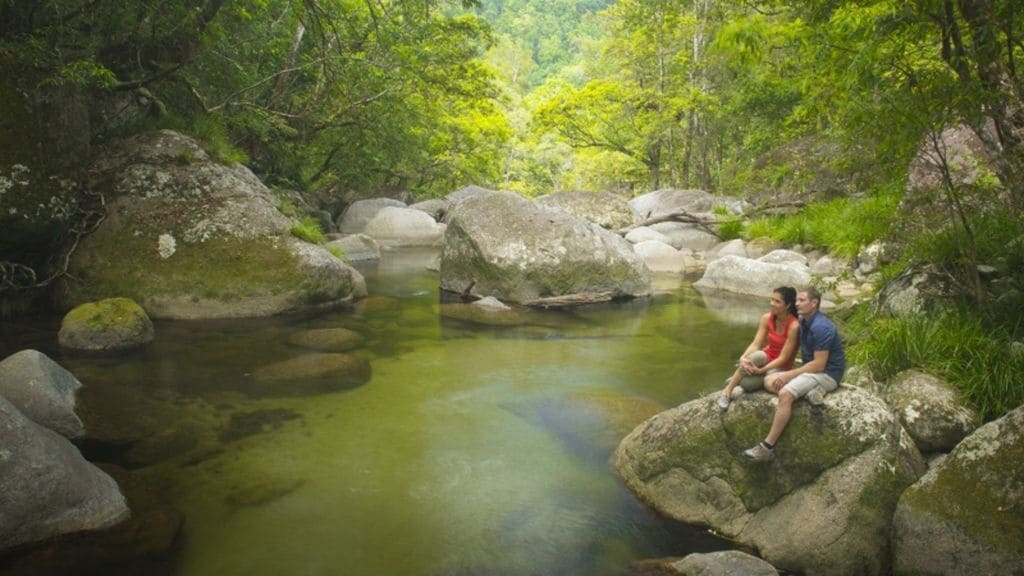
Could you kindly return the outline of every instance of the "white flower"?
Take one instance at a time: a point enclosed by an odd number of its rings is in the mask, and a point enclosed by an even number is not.
[[[176,250],[176,242],[173,236],[165,233],[160,235],[158,239],[158,252],[162,259],[166,259],[173,255]]]

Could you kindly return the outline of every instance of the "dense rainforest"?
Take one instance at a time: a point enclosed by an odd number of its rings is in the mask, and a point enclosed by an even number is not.
[[[569,189],[638,193],[663,188],[694,188],[748,198],[756,208],[744,219],[723,218],[719,232],[726,237],[772,236],[786,243],[812,245],[849,258],[879,238],[897,246],[883,271],[884,282],[914,263],[932,262],[954,277],[961,292],[942,315],[902,320],[876,318],[865,308],[850,313],[848,332],[862,356],[887,371],[922,365],[982,388],[975,399],[992,416],[1024,402],[1020,340],[1024,331],[1024,71],[1024,7],[1011,0],[828,1],[606,0],[181,0],[126,2],[108,0],[0,0],[0,288],[7,309],[25,293],[45,288],[61,274],[66,255],[103,206],[80,185],[83,161],[103,141],[155,128],[170,128],[198,137],[222,162],[243,162],[274,189],[299,191],[312,203],[334,213],[358,197],[391,196],[408,199],[439,197],[470,183],[534,196]],[[936,166],[940,177],[923,198],[907,193],[915,158]],[[954,161],[945,133],[958,127],[976,143],[969,159]],[[982,276],[993,267],[1002,271],[1002,284],[989,287]]]

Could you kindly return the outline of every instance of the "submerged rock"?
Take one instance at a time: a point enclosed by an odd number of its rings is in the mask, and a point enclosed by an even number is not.
[[[154,328],[150,319],[140,305],[128,298],[111,298],[79,305],[64,316],[58,336],[59,343],[62,347],[73,350],[93,352],[104,352],[125,350],[144,346],[154,339]]]
[[[631,490],[662,514],[689,524],[704,525],[741,544],[757,549],[761,556],[779,568],[811,574],[883,575],[888,573],[891,517],[901,492],[924,472],[924,463],[915,446],[879,398],[856,389],[844,388],[827,396],[824,408],[813,408],[801,401],[794,407],[793,416],[770,463],[749,463],[741,452],[762,439],[770,425],[777,399],[766,393],[748,394],[724,412],[715,405],[716,394],[665,411],[643,423],[624,439],[614,455],[614,466]]]
[[[68,438],[77,438],[84,433],[83,423],[75,413],[76,393],[83,386],[76,377],[41,352],[34,350],[23,350],[12,355],[0,362],[0,395],[12,404],[23,414],[38,424],[46,427]]]
[[[297,395],[328,392],[357,387],[369,381],[371,376],[371,369],[369,361],[361,357],[339,353],[319,353],[302,355],[261,367],[253,371],[253,383],[247,390],[258,395]]]
[[[342,352],[356,348],[362,345],[365,339],[360,333],[345,328],[324,328],[304,330],[292,334],[289,338],[290,343],[307,348],[329,352]]]

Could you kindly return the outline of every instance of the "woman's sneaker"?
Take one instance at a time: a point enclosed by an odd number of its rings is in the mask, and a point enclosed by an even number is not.
[[[744,456],[752,461],[763,462],[771,461],[774,457],[774,449],[766,446],[762,441],[753,447],[744,451]]]
[[[730,403],[730,397],[723,392],[718,398],[717,403],[718,407],[723,410],[727,409]]]

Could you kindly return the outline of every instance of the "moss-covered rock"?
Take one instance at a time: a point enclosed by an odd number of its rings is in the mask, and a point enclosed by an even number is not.
[[[759,550],[763,557],[779,568],[811,574],[886,574],[889,567],[889,532],[891,515],[902,490],[922,474],[925,466],[916,448],[881,400],[860,390],[845,388],[827,396],[824,408],[813,408],[800,401],[770,463],[753,463],[742,457],[742,451],[764,438],[774,414],[776,398],[766,393],[747,394],[723,413],[715,403],[715,394],[658,414],[631,432],[618,447],[613,464],[630,488],[644,501],[669,517],[691,524],[706,525],[724,535]]]
[[[71,279],[67,285],[67,301],[69,305],[115,296],[126,296],[138,301],[152,318],[213,318],[263,316],[342,303],[366,295],[363,276],[319,246],[297,240],[289,235],[290,220],[276,209],[276,201],[265,186],[243,165],[225,166],[212,161],[195,141],[170,131],[159,131],[112,143],[100,151],[92,169],[94,189],[103,190],[109,199],[107,217],[95,232],[83,240],[70,264]]]
[[[891,407],[897,411],[901,422],[922,452],[948,452],[981,424],[980,415],[961,400],[957,391],[949,384],[929,374],[914,370],[908,370],[897,375],[890,381],[884,397]]]
[[[904,575],[997,574],[1024,574],[1024,474],[1021,469],[1024,458],[1024,406],[979,428],[959,444],[952,452],[902,495],[894,515],[894,573]]]
[[[561,211],[539,206],[513,193],[482,192],[454,203],[449,213],[441,259],[441,288],[451,292],[460,293],[471,287],[473,292],[511,303],[529,303],[540,299],[584,294],[608,299],[647,296],[651,291],[649,272],[643,262],[623,238],[594,224]]]
[[[59,344],[66,349],[94,352],[103,352],[124,350],[142,346],[152,341],[154,336],[153,324],[142,308],[130,298],[111,298],[99,301],[83,304],[68,312],[63,319],[58,336]]]

